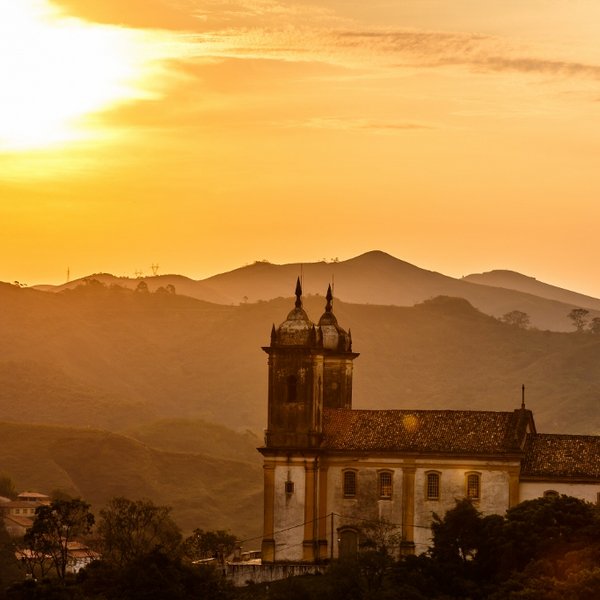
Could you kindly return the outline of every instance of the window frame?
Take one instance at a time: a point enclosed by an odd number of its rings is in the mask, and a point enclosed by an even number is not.
[[[435,470],[425,471],[425,497],[427,501],[439,501],[441,496],[441,472]],[[436,491],[435,495],[431,494],[432,486],[429,482],[435,478],[436,483],[435,485]]]
[[[342,472],[342,493],[344,498],[356,498],[357,492],[357,469],[344,469]]]
[[[294,404],[298,402],[298,378],[296,374],[290,374],[286,376],[286,402],[290,404]]]
[[[482,484],[481,486],[481,473],[472,471],[465,473],[465,496],[468,500],[476,502],[481,499]],[[473,488],[470,481],[476,481],[476,495],[472,495],[471,491]]]
[[[378,471],[377,476],[377,486],[378,496],[380,500],[391,500],[393,496],[393,479],[394,471],[387,469]],[[389,477],[389,481],[384,484],[382,480],[385,478]],[[389,493],[384,493],[384,485],[387,492],[389,489]]]

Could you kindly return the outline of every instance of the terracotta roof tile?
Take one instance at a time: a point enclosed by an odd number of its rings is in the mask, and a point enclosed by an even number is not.
[[[329,409],[324,411],[323,429],[324,433],[322,448],[336,450],[470,454],[479,455],[519,451],[525,432],[523,421],[530,418],[530,412],[517,410],[513,412],[430,410],[361,410]]]
[[[29,528],[33,525],[33,519],[29,517],[16,515],[9,515],[4,517],[5,522],[12,522],[22,527]]]
[[[569,478],[595,479],[600,480],[600,436],[567,435],[555,434],[532,434],[527,437],[525,448],[525,454],[520,477]]]

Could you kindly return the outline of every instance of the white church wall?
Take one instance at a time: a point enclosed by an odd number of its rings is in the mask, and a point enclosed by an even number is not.
[[[600,483],[574,483],[550,481],[546,482],[537,482],[521,482],[519,487],[520,501],[530,500],[542,497],[546,491],[555,491],[559,493],[579,498],[589,502],[596,503],[599,501],[600,487]]]

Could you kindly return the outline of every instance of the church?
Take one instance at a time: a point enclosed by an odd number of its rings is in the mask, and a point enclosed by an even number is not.
[[[317,324],[311,321],[303,308],[301,283],[297,280],[295,305],[279,328],[272,327],[270,345],[262,348],[268,355],[268,420],[264,447],[259,449],[264,458],[264,528],[262,546],[262,563],[293,562],[312,563],[354,555],[358,550],[368,524],[387,523],[399,534],[401,554],[424,553],[430,544],[432,512],[441,516],[461,498],[469,498],[483,514],[504,514],[506,510],[522,501],[546,495],[568,494],[595,503],[600,502],[600,436],[545,434],[537,433],[533,415],[523,404],[511,412],[439,410],[356,410],[352,408],[353,362],[360,355],[353,351],[351,333],[340,326],[334,314],[331,287],[327,292],[325,309]]]

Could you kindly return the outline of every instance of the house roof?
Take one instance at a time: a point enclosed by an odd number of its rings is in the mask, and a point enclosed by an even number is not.
[[[0,506],[3,509],[26,508],[32,508],[34,509],[38,507],[43,505],[44,503],[37,501],[14,500],[4,503],[3,502]]]
[[[535,432],[531,411],[523,409],[510,412],[431,410],[370,410],[326,409],[324,413],[323,426],[324,434],[322,448],[330,450],[361,451],[410,452],[433,454],[459,454],[482,455],[521,452],[528,428]]]
[[[48,500],[51,498],[47,495],[36,492],[34,492],[26,491],[19,494],[18,493],[18,498],[23,499],[27,498],[31,498],[35,499],[39,501]]]
[[[521,478],[532,478],[555,479],[570,478],[593,479],[600,480],[600,436],[567,435],[559,434],[532,434],[527,437],[525,448],[525,455],[521,471]]]
[[[30,528],[33,524],[33,519],[29,517],[16,515],[8,515],[4,517],[4,522],[8,524],[13,523],[21,527]]]

